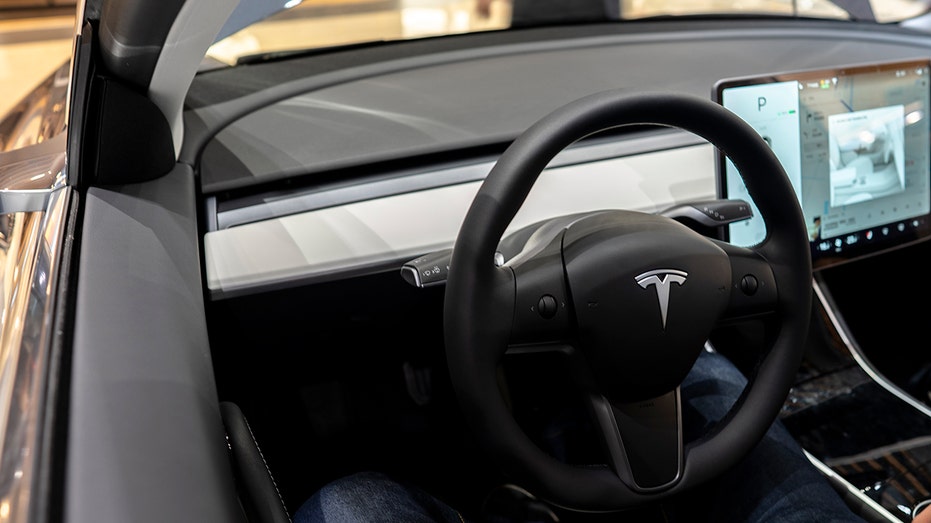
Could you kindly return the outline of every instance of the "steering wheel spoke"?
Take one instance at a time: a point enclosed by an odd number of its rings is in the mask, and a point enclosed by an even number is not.
[[[567,292],[560,247],[562,232],[560,229],[550,240],[534,249],[522,252],[506,264],[513,270],[515,281],[515,302],[514,319],[510,340],[512,344],[542,343],[562,341],[569,337],[570,319],[572,315],[571,304]]]
[[[719,241],[719,245],[727,252],[731,267],[732,281],[730,299],[723,321],[777,312],[779,294],[772,266],[760,253],[755,250],[731,245]]]
[[[681,421],[680,388],[676,389],[658,397],[642,401],[613,404],[602,396],[591,396],[591,405],[593,416],[602,436],[612,468],[622,482],[635,492],[648,493],[668,489],[680,479],[683,466],[683,443]]]

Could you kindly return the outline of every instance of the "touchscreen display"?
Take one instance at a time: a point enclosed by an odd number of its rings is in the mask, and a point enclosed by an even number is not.
[[[714,100],[746,120],[770,145],[786,171],[800,201],[808,229],[815,269],[905,244],[928,236],[931,231],[931,136],[929,132],[929,72],[929,60],[916,60],[722,80],[714,86]],[[754,218],[729,225],[729,242],[747,246],[763,241],[766,230],[732,162],[719,153],[718,170],[718,193],[723,197],[747,200],[754,209]]]

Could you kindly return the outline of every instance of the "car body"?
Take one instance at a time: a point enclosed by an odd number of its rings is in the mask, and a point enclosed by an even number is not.
[[[883,6],[843,2],[767,6],[769,13],[709,12],[674,16],[622,1],[619,21],[584,13],[508,29],[506,1],[494,0],[485,19],[474,13],[475,3],[388,0],[312,4],[284,12],[277,2],[88,0],[79,4],[72,58],[0,120],[3,294],[0,346],[0,519],[37,522],[184,521],[286,521],[309,495],[328,481],[359,470],[381,469],[428,486],[452,503],[472,510],[490,488],[514,480],[555,505],[565,521],[589,521],[617,510],[646,520],[711,473],[738,461],[778,416],[856,513],[871,521],[909,521],[930,495],[931,361],[923,347],[931,182],[926,100],[931,21],[920,1]],[[677,239],[669,244],[646,242],[653,257],[674,249],[682,226],[759,276],[759,282],[735,273],[729,301],[695,313],[715,329],[689,333],[687,358],[664,341],[686,326],[677,317],[675,296],[688,274],[633,268],[640,290],[657,287],[647,306],[618,304],[608,344],[634,346],[647,370],[607,375],[590,406],[639,405],[668,396],[703,349],[725,353],[761,388],[725,434],[740,433],[731,451],[719,443],[673,443],[673,471],[645,487],[621,472],[621,496],[594,496],[536,478],[537,457],[508,459],[540,441],[534,424],[575,402],[565,360],[548,358],[595,331],[580,327],[607,299],[569,304],[572,292],[526,290],[513,290],[498,280],[506,273],[535,281],[540,254],[580,229],[594,235],[632,216],[645,216],[653,231]],[[832,124],[843,139],[824,158],[855,152],[861,157],[832,169],[830,204],[811,231],[810,203],[789,192],[792,168],[774,167],[780,135],[765,141],[724,111],[719,87],[792,83],[792,89],[831,89],[866,70],[912,80],[917,105],[902,103],[895,124],[862,129],[846,121]],[[749,201],[725,179],[726,160],[707,139],[770,177],[752,183]],[[894,192],[843,192],[873,166],[900,173]],[[722,247],[751,212],[780,224],[744,246]],[[865,217],[853,211],[863,198],[904,198]],[[647,339],[618,335],[658,319],[657,296],[663,325]],[[499,343],[502,353],[468,371],[473,353]],[[587,463],[604,457],[584,445],[569,459]],[[507,406],[498,390],[496,369],[506,369]],[[385,30],[377,38],[353,39],[370,24]],[[317,38],[313,43],[275,40],[286,33]],[[565,251],[558,257],[586,260],[586,252]],[[753,94],[759,113],[773,100]],[[694,282],[711,262],[688,269]],[[849,231],[831,237],[826,222]],[[627,469],[622,457],[607,468]],[[613,359],[599,350],[584,357]]]

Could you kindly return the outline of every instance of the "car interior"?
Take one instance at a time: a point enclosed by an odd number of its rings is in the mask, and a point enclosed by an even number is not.
[[[479,409],[461,404],[456,388],[494,378],[510,414],[532,444],[573,467],[593,468],[612,463],[586,410],[585,394],[560,351],[508,351],[492,378],[458,373],[464,352],[491,340],[498,325],[482,308],[481,273],[473,281],[452,279],[470,260],[453,248],[464,224],[495,253],[495,264],[534,274],[526,258],[561,232],[621,210],[657,216],[656,229],[673,222],[710,239],[747,247],[780,235],[759,218],[800,207],[809,237],[801,246],[812,268],[762,252],[777,275],[802,282],[808,327],[805,337],[782,339],[780,319],[744,306],[694,347],[723,353],[750,377],[762,369],[760,351],[772,345],[800,358],[785,401],[777,400],[778,416],[857,515],[874,522],[910,521],[931,492],[931,361],[923,350],[929,281],[924,274],[931,231],[930,35],[923,28],[798,19],[731,20],[696,18],[536,27],[254,57],[234,67],[207,67],[196,75],[183,103],[184,140],[175,166],[161,162],[170,134],[136,93],[98,70],[85,95],[108,98],[111,111],[83,116],[103,130],[95,155],[75,160],[99,173],[84,203],[88,227],[82,235],[78,304],[98,304],[75,319],[75,346],[91,346],[108,335],[93,325],[126,317],[120,300],[107,301],[107,292],[126,292],[136,305],[203,302],[209,354],[170,356],[156,364],[190,369],[191,382],[213,373],[243,505],[259,520],[281,521],[323,484],[354,472],[374,469],[410,481],[469,513],[478,513],[487,494],[502,483],[535,488],[503,470],[471,423]],[[690,97],[632,104],[650,108],[620,124],[596,110],[581,135],[554,119],[539,132],[560,136],[567,147],[521,161],[527,193],[506,217],[480,210],[482,183],[520,139],[536,123],[583,98],[601,105],[603,92],[617,98],[645,93]],[[757,131],[788,174],[794,191],[747,189],[732,160],[765,150],[727,137],[729,127],[707,125],[697,98],[730,110]],[[160,288],[142,297],[144,285],[115,291],[122,277],[106,260],[116,237],[141,248],[136,268]],[[651,498],[648,487],[625,502],[631,520],[662,521],[661,505],[677,498]],[[73,386],[77,389],[120,365],[118,358],[83,360],[75,356]],[[93,428],[72,442],[71,464],[94,460]],[[616,512],[578,512],[553,505],[562,522],[616,520]],[[764,274],[758,281],[734,280],[749,297],[776,288]],[[123,134],[144,124],[155,129],[142,146],[124,143]],[[92,424],[104,415],[77,401],[70,418]],[[779,292],[763,298],[787,309],[797,293],[780,282]],[[157,336],[199,336],[195,317]],[[140,168],[136,184],[117,181],[128,155]],[[558,298],[530,307],[539,316],[565,308]],[[679,320],[674,285],[667,305],[670,325]],[[165,281],[166,267],[199,267]],[[86,283],[113,280],[112,289],[99,292]],[[120,107],[133,107],[133,122],[120,117]],[[459,302],[464,322],[450,330]],[[78,485],[68,510],[82,503]],[[532,341],[548,337],[527,326]]]

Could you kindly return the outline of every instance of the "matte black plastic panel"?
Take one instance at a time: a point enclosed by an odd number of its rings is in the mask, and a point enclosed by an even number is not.
[[[208,342],[200,276],[194,204],[194,178],[189,166],[179,166],[170,174],[155,181],[114,190],[90,189],[87,195],[80,251],[80,271],[77,288],[65,494],[64,521],[71,523],[111,521],[155,522],[174,521],[243,521],[243,515],[237,501],[218,402]]]
[[[682,439],[678,389],[652,400],[620,405],[613,408],[617,426],[623,441],[634,480],[639,488],[658,488],[672,483],[679,477],[681,469],[682,451]]]

